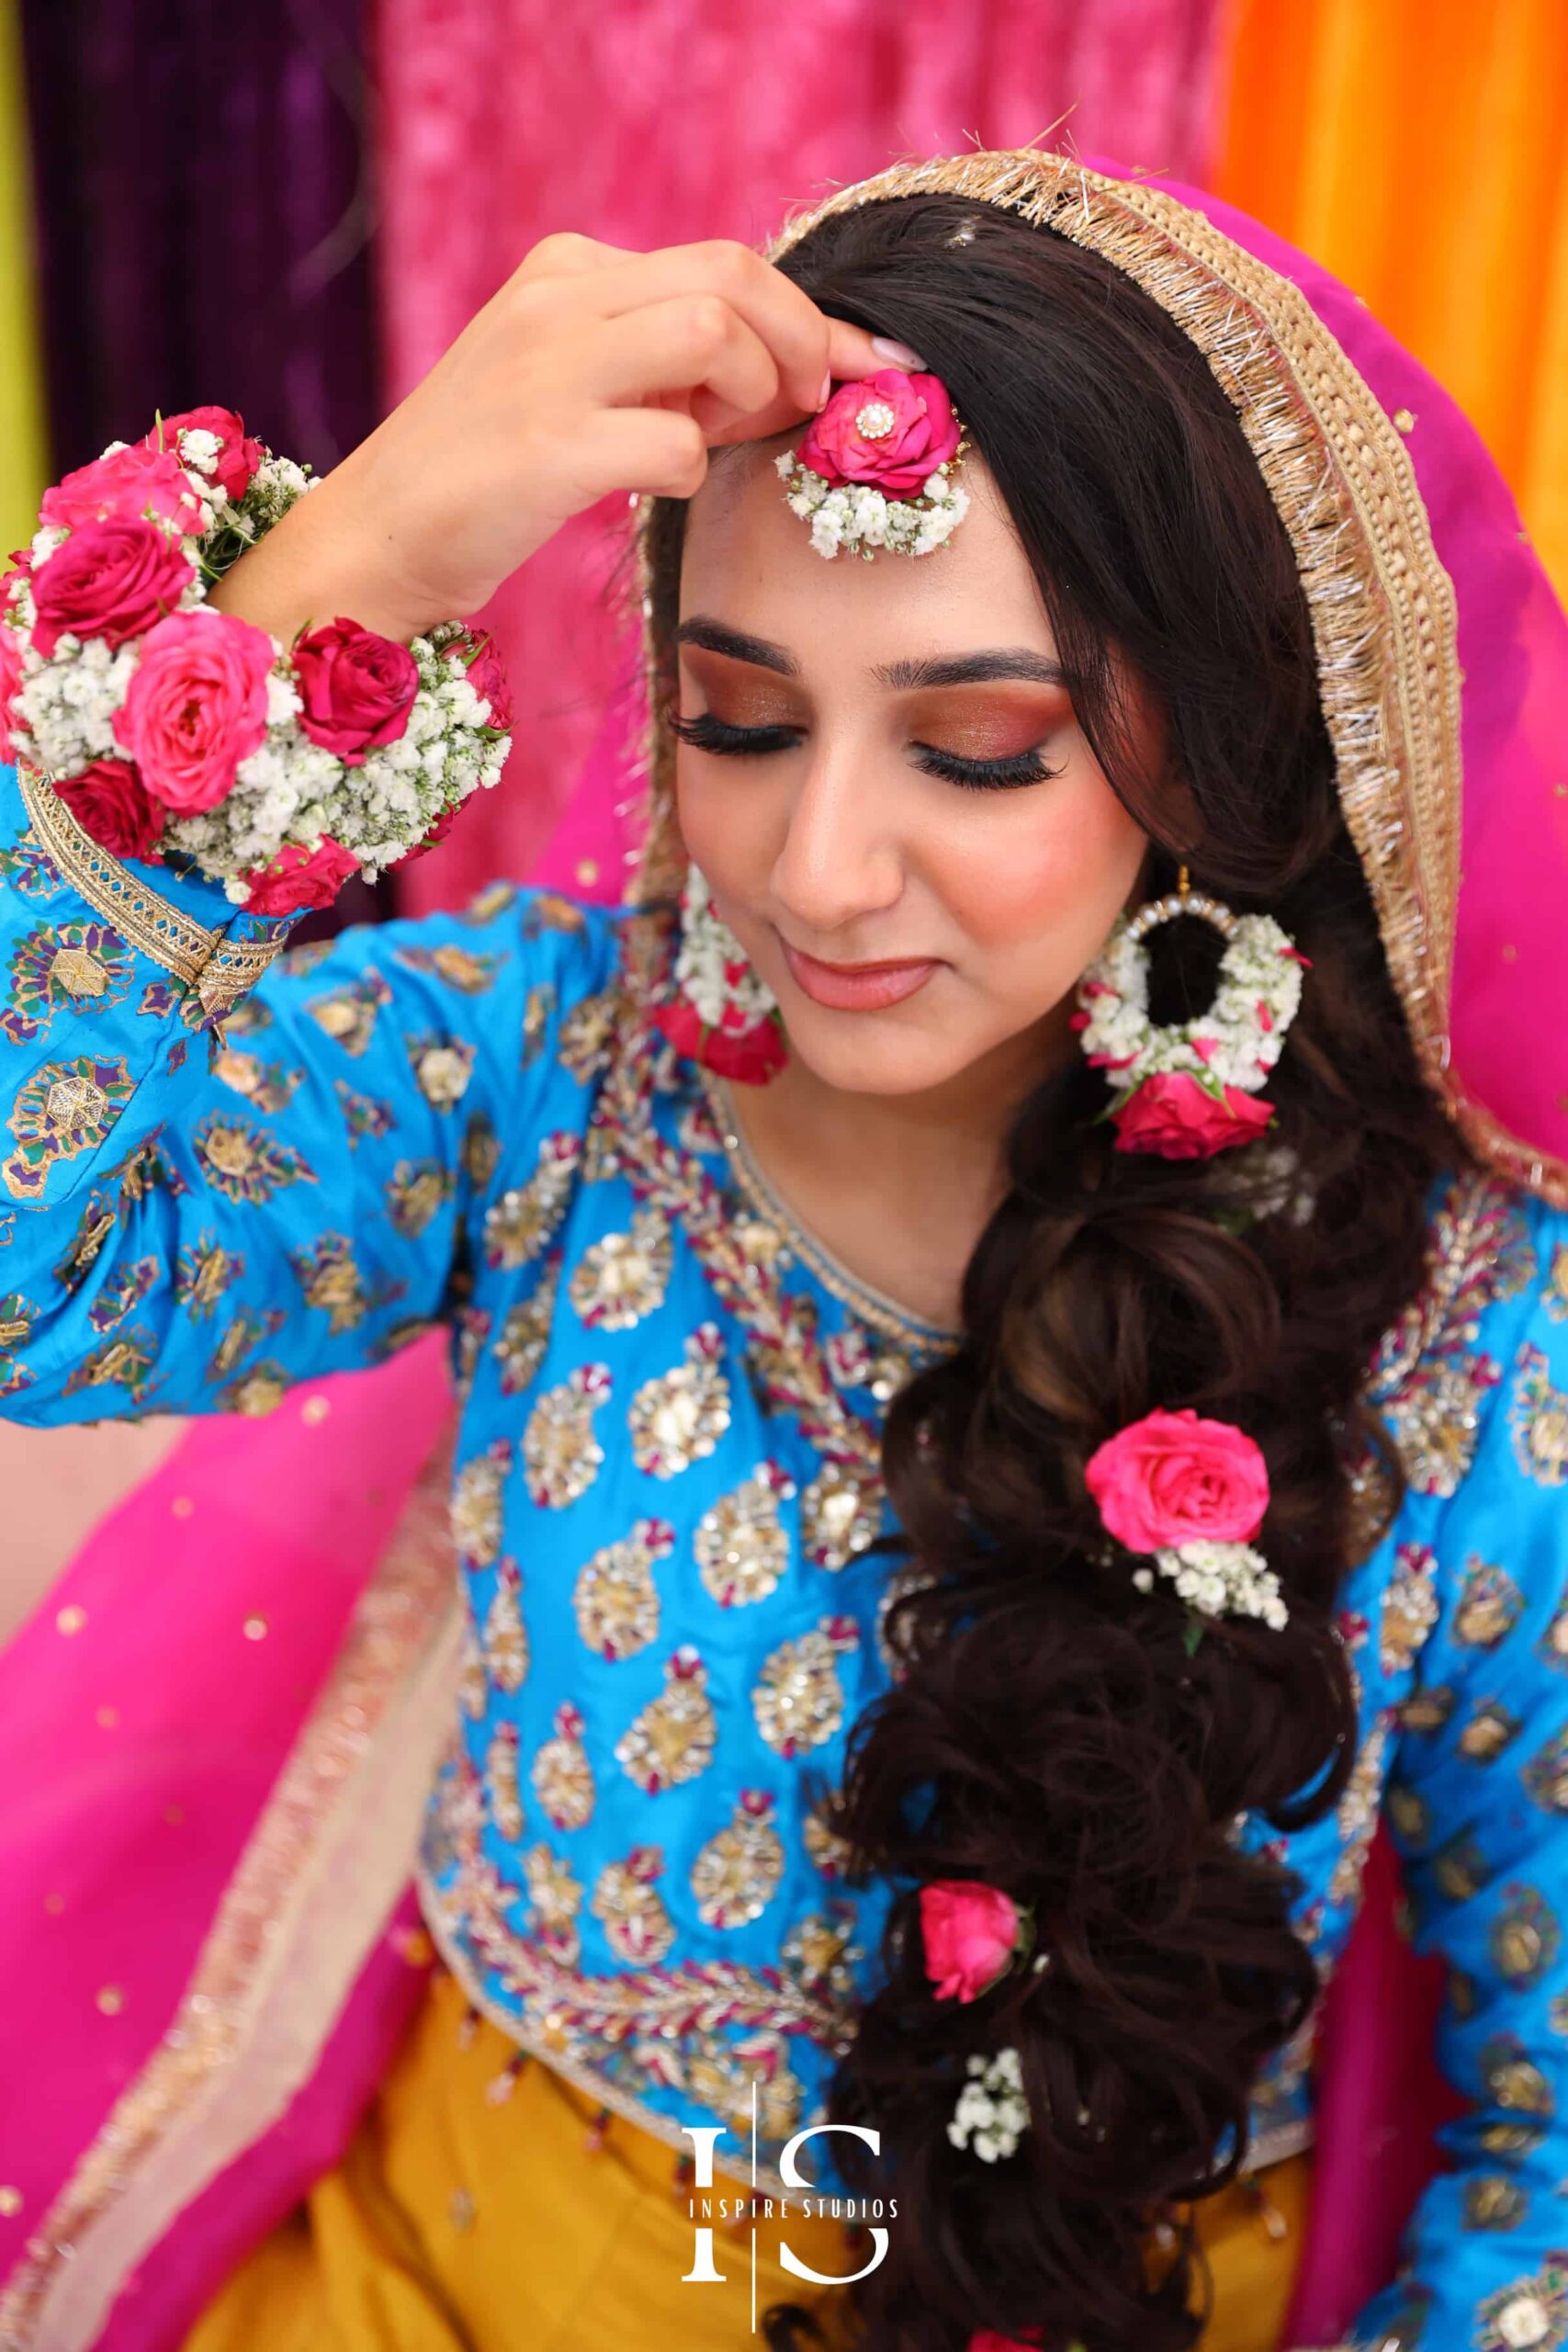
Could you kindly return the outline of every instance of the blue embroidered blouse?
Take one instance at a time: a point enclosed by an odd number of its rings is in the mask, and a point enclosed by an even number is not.
[[[43,1426],[150,1411],[266,1411],[299,1380],[367,1364],[440,1321],[453,1331],[462,1404],[451,1518],[471,1623],[454,1744],[430,1800],[423,1881],[431,1929],[472,1997],[518,2041],[676,2145],[681,2123],[720,2122],[719,2165],[746,2179],[753,2083],[764,2186],[791,2132],[817,2119],[851,1996],[873,1965],[888,1890],[852,1890],[814,1798],[838,1778],[847,1727],[893,1673],[883,1614],[903,1572],[866,1546],[885,1522],[876,1469],[881,1406],[944,1337],[846,1275],[789,1219],[726,1125],[723,1097],[639,1017],[670,949],[667,920],[498,885],[461,915],[395,922],[277,954],[288,926],[236,915],[215,885],[103,855],[49,792],[0,769],[0,1402],[13,1419]],[[1380,1810],[1403,1857],[1417,1944],[1446,1955],[1450,1982],[1437,2054],[1472,2108],[1443,2133],[1450,2165],[1418,2202],[1399,2279],[1358,2316],[1357,2343],[1502,2352],[1568,2339],[1568,1216],[1482,1177],[1449,1179],[1432,1200],[1430,1283],[1381,1349],[1370,1386],[1402,1446],[1411,1487],[1395,1522],[1344,1584],[1342,1623],[1360,1692],[1359,1752],[1337,1815],[1274,1845],[1302,1877],[1296,1917],[1327,1975],[1345,1944]],[[1311,2139],[1310,2027],[1258,2086],[1247,2161],[1263,2164]],[[830,2141],[816,2142],[817,2178],[835,2186]]]

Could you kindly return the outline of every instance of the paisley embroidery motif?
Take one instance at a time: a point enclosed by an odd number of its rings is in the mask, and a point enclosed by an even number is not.
[[[452,1170],[435,1159],[407,1159],[398,1162],[384,1186],[388,1215],[395,1230],[405,1238],[416,1239],[425,1232],[454,1194],[455,1181]]]
[[[100,1292],[88,1309],[88,1321],[95,1332],[102,1334],[111,1330],[147,1296],[161,1277],[161,1262],[155,1256],[148,1255],[121,1265],[111,1281]]]
[[[509,1309],[491,1351],[500,1367],[499,1385],[502,1396],[517,1396],[532,1384],[542,1364],[550,1336],[562,1262],[561,1253],[556,1250],[546,1261],[531,1296]]]
[[[675,1928],[654,1883],[664,1869],[662,1850],[658,1845],[638,1845],[621,1861],[611,1861],[600,1873],[590,1908],[603,1923],[607,1942],[619,1958],[637,1967],[660,1961],[675,1940]]]
[[[660,1601],[652,1573],[655,1565],[671,1555],[675,1540],[673,1528],[659,1518],[638,1519],[630,1535],[598,1549],[578,1572],[572,1603],[583,1644],[608,1661],[628,1657],[648,1645],[658,1634]]]
[[[507,1440],[497,1440],[483,1453],[465,1463],[456,1475],[450,1507],[450,1521],[454,1544],[464,1566],[470,1569],[491,1566],[499,1555],[502,1532],[502,1491],[513,1454]]]
[[[830,1739],[842,1721],[845,1700],[836,1661],[859,1648],[859,1630],[854,1618],[834,1613],[796,1638],[782,1643],[769,1655],[751,1696],[758,1728],[766,1743],[785,1759]]]
[[[692,1864],[690,1883],[703,1923],[722,1929],[743,1926],[759,1917],[775,1894],[784,1874],[785,1854],[774,1823],[774,1798],[767,1791],[742,1789],[728,1824],[706,1841]]]
[[[1436,1556],[1428,1545],[1404,1542],[1397,1547],[1394,1567],[1382,1594],[1379,1636],[1380,1668],[1385,1677],[1408,1673],[1439,1614]]]
[[[1493,1920],[1488,1930],[1488,1950],[1498,1973],[1518,1989],[1534,1984],[1555,1963],[1562,1947],[1562,1935],[1557,1917],[1540,1889],[1512,1883],[1504,1889],[1506,1906]]]
[[[471,1041],[446,1037],[433,1033],[420,1033],[405,1038],[405,1048],[419,1091],[427,1103],[439,1114],[450,1111],[461,1101],[470,1081],[477,1048]]]
[[[519,1735],[515,1723],[502,1719],[495,1727],[487,1748],[484,1777],[487,1800],[491,1817],[500,1837],[510,1844],[518,1843],[525,1832],[525,1813],[519,1788],[518,1767]]]
[[[666,1665],[666,1690],[643,1709],[615,1744],[614,1754],[626,1774],[650,1796],[698,1777],[711,1764],[716,1740],[716,1722],[706,1691],[707,1670],[692,1645],[682,1645]]]
[[[848,1461],[829,1462],[807,1487],[802,1501],[802,1547],[807,1558],[826,1569],[840,1571],[874,1541],[881,1529],[882,1492],[880,1478],[863,1464]]]
[[[1555,1387],[1549,1379],[1547,1359],[1541,1351],[1528,1343],[1521,1347],[1516,1366],[1515,1385],[1507,1411],[1517,1460],[1523,1474],[1543,1487],[1557,1487],[1568,1478],[1568,1391]]]
[[[95,922],[68,923],[57,929],[46,924],[20,938],[10,958],[10,1001],[0,1013],[0,1033],[17,1045],[45,1037],[59,1009],[70,1006],[84,1013],[107,1011],[123,1001],[130,991],[136,959],[127,942],[108,924]]]
[[[608,1233],[586,1250],[572,1272],[568,1295],[587,1327],[615,1331],[632,1329],[663,1302],[673,1263],[673,1239],[668,1224],[649,1211],[637,1210],[629,1231]]]
[[[557,1056],[562,1067],[581,1083],[587,1084],[606,1067],[620,1010],[619,992],[613,989],[580,999],[560,1023]]]
[[[575,1705],[565,1702],[555,1711],[553,1737],[543,1743],[535,1758],[531,1781],[547,1818],[557,1829],[570,1830],[586,1826],[592,1816],[597,1793],[592,1769],[583,1740],[584,1719]]]
[[[391,989],[379,973],[368,966],[361,977],[306,1002],[304,1010],[325,1034],[355,1058],[363,1056],[369,1045],[379,1010],[391,1001]]]
[[[1507,1636],[1524,1609],[1524,1598],[1515,1579],[1504,1569],[1472,1555],[1466,1559],[1452,1625],[1452,1638],[1463,1646],[1494,1649]]]
[[[780,1464],[770,1460],[760,1464],[751,1476],[717,1500],[699,1520],[694,1535],[695,1555],[704,1587],[722,1607],[743,1606],[767,1599],[774,1590],[789,1566],[789,1538],[780,1515],[779,1503],[795,1496],[795,1484]]]
[[[540,1144],[537,1169],[525,1184],[509,1189],[490,1208],[484,1223],[484,1259],[490,1268],[513,1270],[523,1267],[542,1252],[552,1238],[570,1200],[581,1153],[581,1138],[570,1131],[558,1131],[547,1136]]]
[[[643,1384],[633,1399],[628,1417],[633,1456],[638,1467],[661,1478],[672,1477],[711,1453],[730,1424],[729,1385],[721,1366],[722,1339],[717,1325],[705,1321],[686,1341],[684,1362]]]
[[[593,1430],[592,1415],[610,1395],[612,1375],[602,1363],[577,1367],[565,1383],[543,1393],[533,1407],[525,1427],[522,1446],[527,1488],[535,1501],[550,1509],[564,1509],[588,1492],[604,1459],[604,1450]]]
[[[367,1138],[379,1138],[389,1132],[395,1124],[395,1116],[390,1105],[358,1091],[339,1077],[333,1080],[333,1090],[344,1121],[351,1150]]]
[[[100,1146],[134,1089],[124,1057],[102,1058],[82,1055],[41,1066],[19,1088],[7,1124],[19,1147],[0,1166],[0,1175],[13,1198],[33,1200],[41,1198],[51,1166]]]
[[[15,1395],[32,1383],[34,1375],[21,1361],[19,1351],[27,1345],[38,1311],[19,1292],[12,1291],[0,1296],[0,1396]]]
[[[219,1052],[212,1063],[213,1075],[263,1114],[276,1114],[286,1110],[307,1075],[303,1068],[289,1069],[280,1062],[267,1062],[256,1055],[228,1046]]]
[[[521,1575],[516,1561],[506,1555],[498,1562],[496,1586],[485,1621],[482,1647],[490,1677],[496,1689],[510,1697],[523,1687],[530,1663],[529,1641],[521,1604]]]
[[[181,1250],[176,1266],[175,1291],[175,1303],[186,1309],[194,1320],[204,1320],[213,1313],[220,1298],[244,1272],[245,1261],[243,1253],[231,1253],[221,1245],[216,1235],[207,1230]]]

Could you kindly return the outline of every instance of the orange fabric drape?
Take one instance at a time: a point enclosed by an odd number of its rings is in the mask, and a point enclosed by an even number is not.
[[[1463,405],[1499,461],[1559,590],[1568,594],[1568,10],[1560,0],[1229,0],[1224,90],[1212,183],[1217,191],[1309,253],[1347,282]]]

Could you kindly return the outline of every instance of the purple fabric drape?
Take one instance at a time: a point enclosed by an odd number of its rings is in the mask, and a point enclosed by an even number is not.
[[[267,444],[324,472],[371,429],[378,416],[378,367],[368,243],[372,224],[368,86],[362,62],[359,0],[22,0],[49,423],[55,475],[148,428],[154,415],[211,401],[234,407]],[[381,911],[386,894],[355,882],[324,920],[308,918],[300,937]]]

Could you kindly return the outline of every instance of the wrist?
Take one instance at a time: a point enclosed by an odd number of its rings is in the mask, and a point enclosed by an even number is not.
[[[447,616],[400,588],[388,540],[378,546],[356,524],[351,486],[344,486],[341,466],[322,480],[209,588],[207,602],[268,632],[287,648],[302,628],[321,625],[340,616],[403,644]]]

